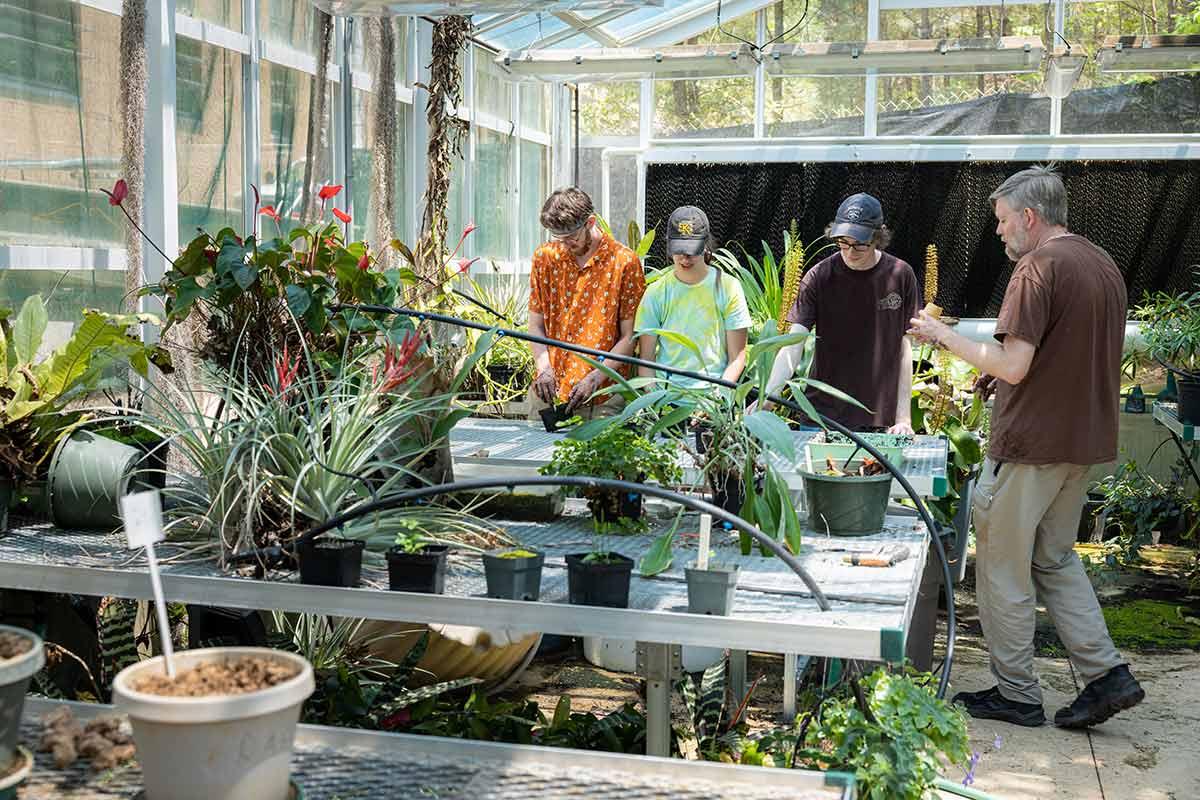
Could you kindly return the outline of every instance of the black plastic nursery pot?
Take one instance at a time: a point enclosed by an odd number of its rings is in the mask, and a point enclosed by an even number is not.
[[[0,711],[0,765],[0,776],[8,773],[18,755],[18,739],[23,707],[28,686],[33,676],[42,668],[45,660],[43,642],[39,637],[29,631],[15,627],[0,625],[0,633],[24,638],[30,641],[30,648],[21,654],[8,658],[0,658]]]
[[[740,473],[731,471],[714,477],[710,480],[713,486],[713,504],[730,513],[738,515],[745,500],[745,486]]]
[[[845,536],[861,536],[876,533],[882,529],[889,499],[892,477],[890,473],[862,477],[821,475],[800,470],[804,485],[809,528],[820,533]]]
[[[595,492],[589,495],[587,502],[589,509],[596,520],[602,523],[614,523],[623,518],[635,521],[641,519],[643,510],[643,495],[638,492],[625,492],[613,490],[604,490]],[[644,475],[638,477],[637,482],[641,483],[645,479]]]
[[[129,493],[131,480],[144,454],[138,449],[86,430],[77,430],[60,441],[53,454],[48,475],[50,511],[55,524],[64,528],[100,528],[111,529],[121,525],[119,503],[122,496]]]
[[[488,365],[486,370],[490,378],[498,384],[505,385],[510,383],[516,374],[516,368],[504,365]]]
[[[540,586],[545,553],[539,551],[520,549],[505,549],[482,554],[488,598],[519,600],[538,600],[540,596]]]
[[[565,403],[560,405],[550,406],[539,410],[539,414],[542,420],[546,432],[554,433],[558,431],[560,425],[572,416],[567,411],[567,407]]]
[[[1178,418],[1183,424],[1200,425],[1200,378],[1196,378],[1176,372],[1176,380],[1178,395]]]
[[[312,585],[347,587],[354,587],[358,585],[361,577],[362,559],[366,541],[354,539],[345,539],[334,537],[317,537],[301,544],[298,549],[301,583]]]
[[[736,566],[731,568],[718,568],[701,569],[690,567],[685,568],[688,593],[688,609],[690,613],[726,616],[733,604],[740,568]]]
[[[605,554],[604,560],[587,560],[592,553],[570,554],[565,556],[568,572],[568,594],[570,604],[619,608],[628,608],[631,574],[634,564],[633,560],[618,553],[610,552]]]
[[[443,594],[444,588],[447,556],[449,548],[445,545],[427,545],[419,551],[409,553],[398,547],[393,547],[386,552],[390,590],[437,594]]]

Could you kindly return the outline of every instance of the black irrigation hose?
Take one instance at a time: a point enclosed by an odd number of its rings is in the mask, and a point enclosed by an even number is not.
[[[888,469],[907,494],[928,530],[942,569],[942,580],[947,606],[947,647],[937,693],[938,698],[944,697],[949,681],[955,645],[957,622],[954,604],[953,583],[948,561],[937,526],[922,499],[905,476],[873,446],[841,423],[817,414],[816,418],[793,401],[768,394],[766,399],[845,435]],[[427,320],[486,332],[491,330],[498,336],[508,336],[524,341],[537,343],[599,358],[637,366],[643,366],[670,374],[694,379],[731,389],[738,388],[734,382],[630,356],[626,356],[519,331],[493,327],[443,314],[389,306],[369,304],[333,304],[329,308],[334,311],[349,310],[406,316],[421,321]],[[310,531],[301,535],[300,540],[306,540],[315,534]]]
[[[567,486],[638,493],[672,501],[696,511],[708,514],[747,534],[782,560],[799,576],[823,611],[831,610],[829,603],[815,580],[791,553],[778,542],[753,525],[739,517],[705,501],[653,485],[646,485],[622,480],[577,476],[530,476],[529,477],[483,478],[423,487],[393,494],[335,517],[307,530],[295,540],[297,544],[306,541],[366,515],[402,506],[413,501],[452,492],[499,488],[512,489],[516,486]]]

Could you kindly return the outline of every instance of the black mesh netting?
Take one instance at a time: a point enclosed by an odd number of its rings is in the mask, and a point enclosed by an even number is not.
[[[1024,162],[886,163],[655,164],[647,166],[646,225],[661,227],[675,206],[696,205],[708,212],[717,244],[739,243],[757,257],[765,240],[776,254],[782,253],[782,233],[794,217],[805,243],[820,236],[844,196],[865,190],[880,199],[894,236],[889,251],[909,262],[921,280],[926,246],[935,243],[939,253],[939,303],[951,314],[964,317],[996,316],[1012,266],[997,235],[988,196],[1007,176],[1030,165]],[[1163,289],[1177,291],[1193,287],[1192,269],[1200,264],[1200,162],[1164,161],[1077,161],[1058,164],[1069,194],[1069,228],[1107,249],[1123,272],[1132,303],[1146,290]],[[664,237],[659,236],[652,254],[660,264],[665,258]]]

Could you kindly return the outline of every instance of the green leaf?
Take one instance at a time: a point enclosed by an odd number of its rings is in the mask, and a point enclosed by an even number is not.
[[[558,729],[565,725],[569,719],[571,708],[571,701],[569,695],[562,695],[556,705],[550,728]]]
[[[635,252],[639,259],[644,259],[651,249],[656,237],[656,230],[652,228],[644,235],[638,243]]]
[[[205,234],[201,234],[192,240],[181,255],[174,261],[174,269],[186,276],[194,276],[210,270],[210,264],[205,253],[211,239]]]
[[[48,314],[41,295],[33,294],[26,298],[17,316],[13,321],[11,328],[12,334],[12,345],[18,364],[32,364],[41,345],[48,322]]]
[[[662,572],[669,568],[673,559],[672,548],[674,529],[656,538],[650,548],[640,561],[639,566],[641,577],[649,577]]]
[[[694,410],[686,406],[678,408],[663,416],[651,427],[650,436],[655,436],[663,431],[673,427],[689,419]]]
[[[697,361],[703,364],[705,359],[699,348],[691,338],[679,332],[666,329],[656,328],[649,328],[638,332],[639,335],[654,335],[667,340],[686,349],[696,357]]]
[[[288,309],[295,317],[300,318],[306,313],[312,301],[311,297],[307,291],[301,287],[290,283],[285,289]]]
[[[791,461],[795,460],[794,438],[786,422],[770,411],[760,410],[745,416],[744,421],[746,428],[768,448]]]
[[[252,264],[247,264],[243,263],[233,269],[233,277],[238,286],[245,291],[256,281],[258,272],[257,267]]]
[[[434,441],[440,441],[442,437],[447,436],[456,424],[463,419],[471,415],[471,409],[467,408],[461,408],[450,411],[439,418],[433,430],[432,437]]]

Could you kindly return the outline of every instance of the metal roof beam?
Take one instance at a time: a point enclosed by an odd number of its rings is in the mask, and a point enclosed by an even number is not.
[[[664,19],[638,30],[619,42],[621,47],[648,47],[667,46],[677,44],[715,27],[717,2],[712,2],[685,13],[663,14]],[[774,4],[775,0],[730,0],[721,4],[723,21],[730,21]]]
[[[518,13],[504,14],[496,14],[488,16],[485,21],[475,26],[473,30],[474,35],[478,36],[499,28],[521,19],[527,15],[523,12]]]
[[[575,12],[555,12],[553,16],[571,26],[571,34],[583,34],[597,42],[603,47],[613,48],[619,46],[618,40],[599,27],[607,20],[602,17],[623,16],[629,9],[624,9],[616,12],[611,11],[590,20],[585,19]],[[539,47],[549,46],[544,43],[539,43]]]

